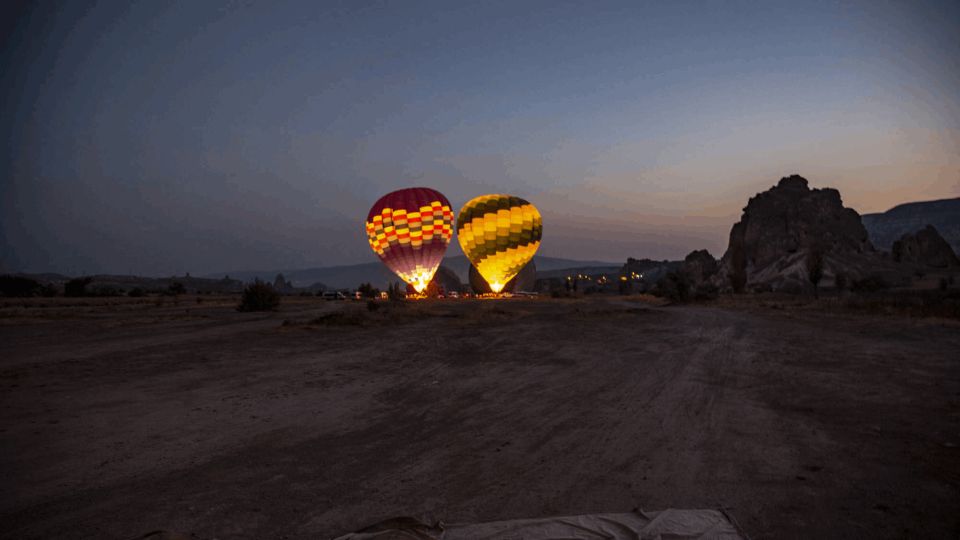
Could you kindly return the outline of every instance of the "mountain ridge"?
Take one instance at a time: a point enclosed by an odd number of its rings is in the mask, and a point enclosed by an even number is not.
[[[879,249],[890,251],[894,242],[898,240],[905,234],[913,234],[929,225],[933,225],[955,252],[960,252],[960,197],[927,201],[907,202],[895,206],[885,212],[865,214],[860,217],[867,230],[872,244]]]

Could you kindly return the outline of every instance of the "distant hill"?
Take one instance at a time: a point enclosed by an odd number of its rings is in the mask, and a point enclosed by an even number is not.
[[[954,252],[960,253],[960,198],[901,204],[883,213],[866,214],[862,216],[862,221],[867,230],[871,243],[879,249],[890,251],[894,242],[904,234],[917,232],[927,225],[933,225],[944,239],[950,244]]]
[[[562,278],[568,276],[580,274],[593,276],[605,274],[608,275],[618,275],[623,265],[621,265],[583,266],[567,267],[550,270],[540,271],[538,266],[537,277],[541,279],[546,278]]]
[[[368,263],[316,268],[254,271],[232,271],[223,273],[209,274],[209,278],[221,278],[228,274],[231,279],[250,281],[258,278],[262,280],[272,282],[278,273],[282,273],[284,277],[298,287],[304,287],[320,282],[331,288],[355,288],[359,283],[369,282],[376,287],[385,288],[391,281],[396,281],[397,277],[378,261]],[[588,268],[617,269],[623,264],[598,261],[586,261],[540,256],[534,256],[538,272],[551,272],[559,270]],[[469,261],[464,255],[444,258],[442,266],[449,268],[465,283],[468,279]]]

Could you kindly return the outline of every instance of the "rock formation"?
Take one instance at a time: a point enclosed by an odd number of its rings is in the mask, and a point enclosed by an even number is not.
[[[931,224],[914,233],[905,234],[892,244],[892,257],[895,262],[911,263],[938,268],[955,268],[960,267],[960,260],[947,242]]]
[[[717,260],[705,249],[703,250],[696,250],[687,255],[680,267],[680,271],[684,273],[692,283],[697,284],[708,280],[714,276],[717,272],[719,267]]]
[[[872,244],[856,210],[844,207],[838,191],[830,188],[810,189],[807,180],[797,175],[781,178],[776,186],[751,198],[744,209],[741,219],[731,230],[729,244],[714,281],[719,287],[737,290],[780,290],[792,292],[812,290],[811,268],[816,268],[816,281],[829,286],[836,275],[842,273],[849,279],[856,279],[876,272],[884,263]]]

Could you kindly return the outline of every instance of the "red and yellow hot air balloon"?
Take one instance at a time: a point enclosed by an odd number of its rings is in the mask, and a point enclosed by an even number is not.
[[[371,208],[366,221],[366,230],[370,246],[386,266],[419,293],[425,290],[441,262],[453,235],[454,217],[448,200],[441,193],[429,188],[417,187],[395,191],[381,197]]]

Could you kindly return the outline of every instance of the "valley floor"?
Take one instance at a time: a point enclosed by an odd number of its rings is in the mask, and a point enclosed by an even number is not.
[[[658,307],[630,299],[610,297],[573,300],[440,301],[368,310],[365,304],[290,297],[278,313],[237,313],[231,299],[98,303],[0,304],[0,446],[0,536],[11,538],[133,538],[158,528],[204,538],[329,538],[396,515],[412,515],[457,522],[668,508],[724,508],[753,540],[764,538],[957,538],[960,528],[960,327],[950,322],[708,305]]]

